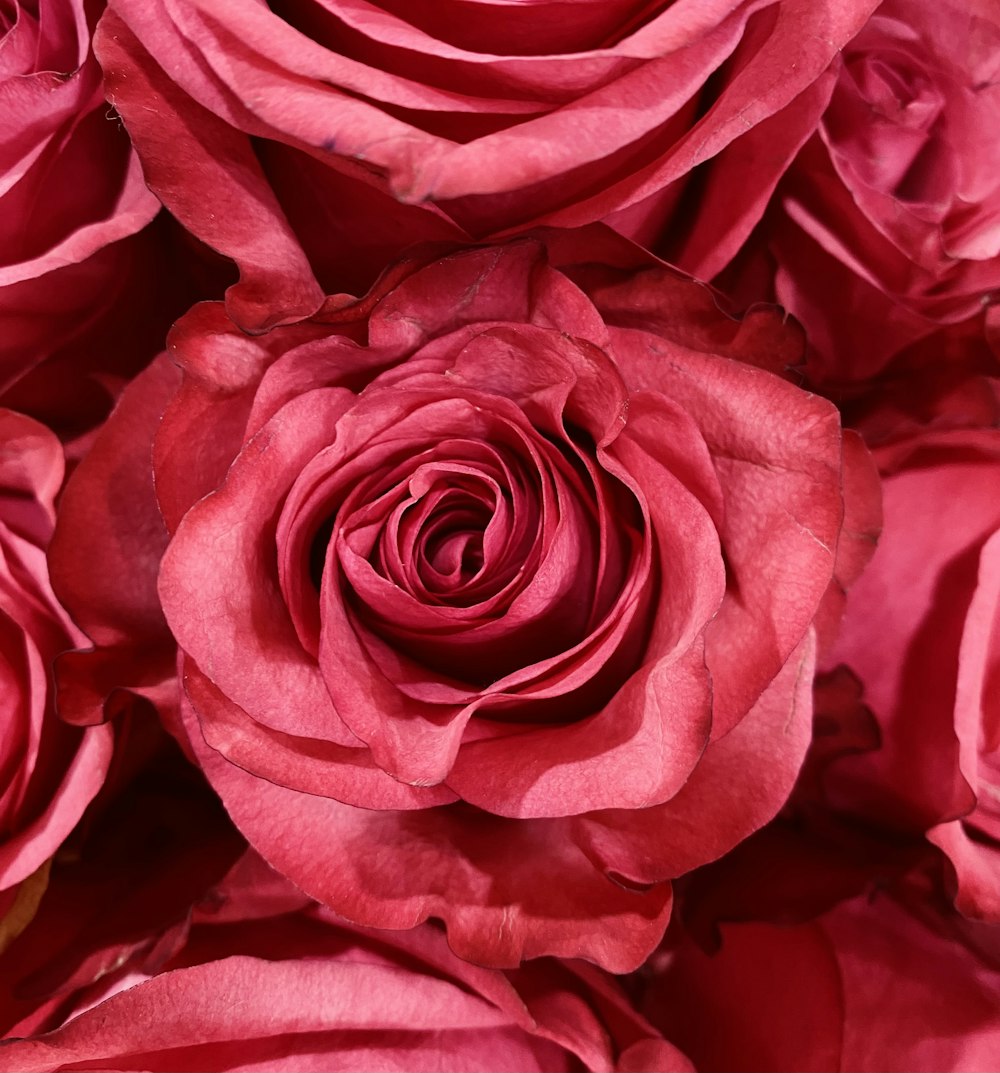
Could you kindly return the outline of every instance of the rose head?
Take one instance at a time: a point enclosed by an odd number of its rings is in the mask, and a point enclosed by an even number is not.
[[[844,61],[833,96],[817,132],[789,172],[781,201],[788,220],[777,230],[778,298],[801,319],[837,377],[868,376],[902,347],[942,324],[956,322],[977,312],[1000,285],[1000,243],[996,223],[1000,202],[999,156],[994,130],[1000,95],[1000,6],[993,0],[972,6],[950,1],[930,5],[914,0],[887,0],[844,51]],[[865,348],[857,346],[859,324],[872,331]]]
[[[177,0],[164,4],[115,0],[97,36],[110,94],[139,151],[150,186],[189,230],[239,263],[243,283],[230,294],[230,312],[241,326],[252,329],[316,309],[322,298],[311,271],[327,290],[363,291],[387,262],[416,240],[504,236],[540,225],[571,227],[602,220],[705,279],[727,264],[760,216],[782,172],[814,128],[832,90],[836,55],[870,15],[875,0],[681,0],[652,4],[584,0],[567,10],[552,3],[503,4],[449,0],[432,4],[230,0]],[[677,206],[691,192],[702,202],[697,229]]]
[[[1000,707],[996,693],[1000,666],[1000,509],[996,493],[1000,462],[1000,436],[995,429],[930,430],[878,448],[875,454],[885,481],[886,535],[867,572],[849,598],[843,629],[832,655],[855,670],[865,687],[865,700],[882,724],[883,748],[847,763],[854,769],[844,803],[868,823],[883,823],[902,833],[925,834],[949,856],[957,880],[957,908],[973,917],[1000,921],[1000,815],[994,791],[1000,774]]]
[[[139,162],[119,122],[109,120],[100,69],[92,53],[90,35],[96,18],[95,5],[78,0],[15,0],[0,9],[0,220],[0,391],[5,393],[44,361],[63,361],[58,370],[48,369],[42,388],[23,389],[8,404],[23,408],[40,396],[39,410],[56,409],[64,378],[73,378],[81,361],[91,368],[95,358],[87,347],[106,346],[116,326],[106,324],[112,313],[128,319],[130,302],[149,307],[150,301],[136,285],[138,244],[132,237],[151,221],[160,205],[144,184]],[[130,319],[119,344],[128,350],[128,334],[142,331]]]
[[[180,648],[188,744],[251,843],[296,883],[349,918],[382,927],[409,927],[431,914],[444,917],[456,952],[500,966],[545,953],[589,957],[619,971],[636,966],[658,939],[670,908],[669,879],[717,856],[769,819],[788,795],[809,737],[814,625],[827,634],[840,589],[868,554],[872,519],[863,453],[842,437],[835,408],[758,366],[796,360],[800,336],[769,309],[736,323],[721,315],[707,289],[664,270],[555,269],[535,241],[396,266],[362,302],[331,300],[317,317],[250,339],[231,323],[220,305],[200,305],[176,328],[170,350],[185,372],[159,423],[153,450],[156,491],[171,536],[158,578],[161,603]],[[118,472],[148,473],[149,432],[136,429],[137,413],[159,414],[177,374],[161,363],[130,388],[105,432],[118,448]],[[108,468],[82,466],[67,494],[66,526],[84,502],[103,502],[124,531],[148,524],[116,508]],[[123,569],[128,542],[111,537],[75,548],[80,563],[103,555],[102,578]],[[846,496],[851,529],[841,539]],[[75,552],[63,541],[62,571]]]
[[[45,884],[50,860],[101,786],[109,764],[112,732],[106,725],[82,731],[63,725],[55,714],[51,684],[51,663],[57,653],[83,640],[53,596],[48,580],[45,553],[54,518],[54,499],[63,479],[63,453],[56,436],[37,422],[8,410],[0,410],[0,691],[3,701],[0,711],[0,953],[31,918]]]

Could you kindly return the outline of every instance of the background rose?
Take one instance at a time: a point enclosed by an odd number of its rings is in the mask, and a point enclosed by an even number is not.
[[[843,787],[841,804],[866,820],[905,832],[924,832],[948,854],[957,873],[959,908],[973,915],[1000,921],[1000,824],[994,790],[999,775],[997,677],[1000,662],[1000,634],[994,621],[1000,598],[998,567],[1000,512],[996,492],[1000,461],[1000,436],[995,429],[926,431],[878,448],[875,455],[883,474],[886,523],[882,541],[870,567],[848,599],[847,616],[831,658],[845,662],[862,679],[865,700],[879,720],[883,733],[882,749],[851,761],[852,779]]]
[[[429,926],[395,938],[350,927],[310,901],[251,854],[239,863],[196,912],[183,946],[157,972],[129,969],[102,982],[104,995],[92,995],[63,1026],[33,1039],[9,1042],[0,1052],[0,1069],[62,1070],[97,1062],[102,1069],[239,1070],[488,1070],[689,1071],[691,1064],[640,1017],[614,982],[589,966],[545,961],[509,974],[476,968],[452,956],[441,933]]]
[[[79,822],[53,858],[37,912],[17,938],[0,955],[0,1034],[4,1038],[37,1034],[59,1026],[70,1013],[100,1000],[121,976],[136,972],[155,973],[184,943],[192,909],[225,874],[246,848],[199,771],[189,764],[149,710],[122,715],[115,721],[115,748],[107,779]]]
[[[1000,1041],[995,998],[1000,979],[997,966],[953,938],[946,918],[919,919],[889,897],[876,895],[849,900],[815,920],[793,926],[756,922],[723,926],[721,949],[709,954],[685,940],[665,953],[643,1006],[648,1017],[690,1055],[697,1069],[705,1071],[878,1071],[973,1071],[993,1066]]]
[[[872,377],[898,350],[942,325],[975,315],[1000,285],[1000,158],[994,119],[1000,100],[1000,6],[994,0],[973,6],[950,1],[931,5],[914,0],[887,0],[845,50],[836,89],[816,135],[805,145],[778,194],[785,220],[775,218],[770,237],[779,263],[777,298],[802,321],[823,360],[822,375],[836,380]]]
[[[381,268],[409,243],[423,239],[480,238],[538,225],[575,226],[603,220],[706,279],[728,262],[760,215],[783,169],[813,128],[832,90],[831,62],[873,9],[873,1],[735,0],[654,4],[589,2],[574,5],[571,19],[555,4],[366,4],[343,0],[322,6],[291,0],[265,6],[245,0],[164,2],[117,0],[103,23],[98,46],[113,99],[138,147],[151,186],[187,228],[238,263],[243,283],[230,297],[232,315],[248,329],[317,308],[322,298],[309,265],[327,291],[363,292]],[[690,227],[691,202],[699,204],[698,227]]]
[[[148,360],[154,349],[146,340],[168,323],[158,308],[159,295],[172,288],[164,265],[155,271],[147,264],[154,248],[163,260],[168,255],[151,234],[135,237],[155,217],[159,204],[144,184],[140,165],[120,124],[108,113],[100,69],[92,54],[90,35],[100,9],[81,0],[16,0],[0,13],[0,251],[0,389],[5,403],[50,421],[63,420],[74,431],[84,424],[87,398],[82,372],[96,369],[133,372],[128,359]]]
[[[809,737],[813,620],[828,633],[838,592],[870,552],[873,491],[855,441],[843,447],[835,409],[757,366],[795,360],[802,340],[768,309],[738,323],[720,315],[708,290],[669,274],[574,268],[585,294],[529,243],[396,266],[364,301],[332,300],[316,318],[253,338],[236,329],[220,305],[200,305],[175,330],[170,349],[185,375],[160,362],[133,383],[68,490],[60,523],[59,580],[118,577],[129,563],[137,583],[120,592],[114,614],[161,631],[146,571],[135,572],[129,549],[142,540],[147,570],[160,539],[135,494],[122,511],[119,488],[151,487],[150,438],[160,507],[173,538],[160,577],[161,598],[182,648],[188,744],[241,828],[277,868],[348,918],[397,929],[440,914],[459,954],[500,966],[544,953],[586,956],[618,970],[635,966],[657,940],[669,909],[668,879],[722,853],[772,816],[789,791]],[[96,511],[101,539],[69,541]],[[402,522],[408,481],[420,507]],[[849,527],[841,540],[846,481]],[[89,614],[100,620],[100,584]]]
[[[23,415],[0,409],[0,678],[3,703],[0,713],[2,789],[0,793],[0,951],[19,933],[31,918],[44,887],[49,861],[103,783],[111,752],[111,728],[101,727],[82,732],[61,724],[55,714],[50,679],[53,656],[83,639],[54,599],[47,576],[45,550],[54,520],[54,499],[63,479],[63,455],[59,442],[49,430]]]

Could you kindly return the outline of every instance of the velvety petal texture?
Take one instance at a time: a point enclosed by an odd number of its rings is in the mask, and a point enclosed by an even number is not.
[[[862,681],[865,701],[876,715],[882,728],[883,748],[851,762],[851,778],[840,794],[855,813],[904,832],[924,833],[948,855],[956,878],[958,908],[972,916],[1000,922],[1000,819],[996,798],[1000,766],[1000,728],[997,699],[1000,652],[998,560],[1000,513],[996,492],[1000,469],[1000,436],[994,428],[928,432],[882,447],[874,454],[884,476],[886,523],[882,541],[869,569],[848,596],[846,616],[831,658],[847,664]]]
[[[154,482],[171,534],[159,571],[158,596],[177,644],[185,699],[177,731],[254,847],[310,894],[353,921],[395,929],[441,917],[456,953],[502,967],[545,954],[587,958],[620,973],[639,965],[661,936],[671,906],[668,880],[719,855],[768,821],[788,796],[809,739],[814,620],[834,579],[847,489],[853,526],[877,519],[877,489],[844,475],[865,462],[857,443],[845,452],[835,408],[759,366],[762,353],[790,354],[801,341],[776,315],[743,328],[720,314],[703,286],[659,269],[593,285],[535,240],[398,265],[357,304],[330,298],[312,318],[248,339],[219,307],[201,306],[176,328],[170,350],[184,371],[182,383],[141,434],[126,428],[139,383],[102,434],[148,464],[148,435],[154,434]],[[619,307],[643,312],[644,324],[617,325]]]
[[[582,963],[543,961],[509,974],[474,967],[451,955],[440,932],[429,926],[396,938],[348,926],[309,902],[252,855],[241,861],[195,912],[192,927],[180,950],[155,973],[133,970],[106,987],[104,1001],[82,1009],[56,1030],[0,1048],[0,1069],[54,1071],[96,1065],[109,1070],[337,1070],[572,1071],[639,1070],[686,1073],[694,1067],[632,1008],[627,998],[610,978]]]
[[[363,291],[386,262],[412,242],[507,235],[539,225],[575,227],[601,220],[706,279],[725,266],[758,221],[784,169],[814,128],[833,90],[840,51],[875,8],[875,0],[730,0],[575,4],[571,18],[559,4],[430,3],[288,0],[265,5],[248,0],[115,0],[99,31],[98,48],[113,103],[124,118],[155,192],[194,234],[238,262],[243,280],[231,296],[232,314],[242,324],[275,322],[318,298],[294,235],[326,290]],[[705,201],[697,232],[691,230],[685,196]]]
[[[91,50],[91,33],[100,10],[82,0],[13,0],[0,15],[0,396],[14,391],[14,406],[28,395],[14,386],[44,362],[48,364],[48,395],[40,409],[56,410],[60,390],[51,379],[79,376],[72,365],[95,360],[89,349],[113,340],[127,351],[135,345],[129,334],[144,333],[128,306],[136,302],[148,316],[158,303],[147,290],[153,281],[142,261],[149,252],[145,240],[131,239],[151,221],[160,205],[144,184],[140,164],[122,128],[107,118],[101,71]],[[118,318],[126,319],[129,330],[122,333]]]
[[[63,450],[53,433],[32,419],[8,410],[0,410],[0,709],[0,950],[16,937],[33,914],[46,883],[50,860],[105,781],[113,742],[109,726],[80,730],[61,724],[55,711],[51,664],[57,653],[79,641],[79,634],[51,592],[45,558],[55,513],[54,500],[63,480]]]
[[[55,666],[59,692],[59,712],[66,721],[79,725],[101,724],[139,696],[155,700],[164,709],[177,708],[174,648],[156,594],[156,573],[168,536],[155,499],[150,461],[152,437],[161,414],[180,381],[178,370],[163,356],[130,382],[65,489],[49,554],[49,565],[55,591],[87,636],[79,636],[71,650],[60,652]]]
[[[772,229],[772,245],[778,261],[777,297],[806,325],[820,358],[816,372],[831,380],[859,379],[878,373],[896,352],[945,323],[957,322],[976,313],[1000,288],[1000,150],[993,128],[1000,95],[1000,5],[994,0],[969,5],[951,0],[931,6],[918,0],[886,0],[847,47],[835,90],[816,133],[804,147],[780,189],[781,217]]]

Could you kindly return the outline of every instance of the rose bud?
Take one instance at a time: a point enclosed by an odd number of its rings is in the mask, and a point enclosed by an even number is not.
[[[0,722],[0,953],[31,921],[46,885],[51,859],[102,785],[113,749],[111,730],[106,725],[82,731],[65,725],[56,716],[50,666],[57,653],[85,641],[54,597],[49,583],[45,552],[55,517],[54,500],[63,480],[63,450],[52,432],[32,419],[8,410],[0,410],[0,658],[0,694],[3,698]]]
[[[314,904],[251,855],[240,862],[195,916],[184,947],[155,973],[135,971],[106,985],[53,1032],[0,1045],[0,1070],[59,1071],[94,1065],[106,1070],[238,1071],[259,1070],[483,1071],[561,1071],[689,1073],[692,1065],[636,1012],[615,982],[591,966],[547,959],[510,974],[474,967],[451,954],[441,933],[430,925],[393,938],[350,926]]]
[[[115,0],[97,34],[110,95],[136,145],[152,189],[191,232],[239,264],[243,283],[230,294],[230,313],[242,327],[253,330],[319,308],[324,290],[363,293],[386,263],[414,241],[507,235],[540,225],[573,227],[601,220],[704,279],[725,266],[760,217],[779,177],[815,127],[832,91],[838,54],[875,8],[875,0],[728,0],[660,5],[651,11],[633,3],[581,0],[569,10],[557,3],[503,4],[447,0],[431,4],[280,1],[266,5],[247,0],[189,0],[168,4]],[[698,227],[690,228],[690,198],[699,202]]]
[[[875,455],[884,480],[885,532],[869,569],[849,595],[842,630],[831,657],[848,665],[862,681],[865,701],[881,723],[882,749],[841,762],[852,774],[841,792],[842,804],[855,815],[900,832],[924,834],[947,854],[956,875],[958,908],[973,916],[1000,922],[1000,815],[995,790],[1000,771],[1000,707],[997,702],[1000,644],[997,609],[1000,604],[1000,503],[996,494],[1000,470],[1000,432],[992,429],[928,430],[876,448]]]
[[[817,632],[828,638],[844,588],[871,552],[879,499],[863,447],[842,435],[836,408],[770,372],[801,356],[801,336],[772,308],[736,322],[720,313],[710,290],[662,268],[634,273],[571,264],[572,237],[557,269],[535,241],[397,264],[364,300],[331,299],[316,317],[250,338],[215,303],[196,306],[171,335],[170,355],[132,384],[65,496],[57,574],[88,604],[80,579],[97,576],[86,620],[99,632],[106,581],[136,567],[131,552],[143,534],[147,572],[165,521],[158,596],[181,657],[182,720],[163,712],[251,843],[275,868],[347,919],[401,929],[440,916],[459,956],[500,967],[545,954],[588,958],[616,972],[635,968],[658,942],[670,911],[670,879],[719,856],[772,818],[789,794],[811,735],[811,691]],[[165,634],[148,573],[115,595],[119,622],[145,623],[163,652]],[[154,486],[164,521],[142,514]],[[121,488],[147,489],[122,509]]]
[[[775,219],[773,248],[778,260],[777,299],[803,323],[819,357],[816,374],[825,379],[865,379],[878,372],[895,353],[943,324],[958,322],[977,313],[1000,287],[1000,149],[995,119],[1000,103],[1000,7],[994,0],[971,7],[959,1],[885,0],[863,30],[846,46],[836,88],[815,136],[803,148],[779,193],[783,222]]]

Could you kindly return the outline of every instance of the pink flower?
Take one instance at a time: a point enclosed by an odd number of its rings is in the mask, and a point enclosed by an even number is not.
[[[112,740],[110,727],[96,727],[83,731],[61,724],[54,710],[51,664],[57,653],[84,640],[53,596],[48,580],[45,551],[54,521],[54,499],[63,479],[63,454],[57,438],[41,424],[8,410],[0,410],[0,696],[0,733],[3,743],[0,800],[0,919],[0,951],[30,922],[45,885],[50,860],[102,785],[110,759]]]
[[[723,925],[721,948],[708,954],[687,940],[663,955],[644,1006],[647,1017],[690,1055],[697,1069],[705,1071],[771,1070],[775,1072],[840,1070],[933,1073],[987,1069],[993,1064],[1000,1041],[995,999],[1000,980],[997,965],[954,939],[947,918],[917,917],[884,895],[854,898],[803,924],[754,923]]]
[[[80,366],[95,366],[95,350],[117,346],[128,352],[145,329],[134,311],[147,311],[152,303],[140,284],[151,282],[141,264],[142,246],[129,240],[152,220],[160,205],[144,184],[140,165],[119,122],[109,119],[100,69],[90,49],[95,6],[79,0],[15,0],[0,11],[0,275],[0,388],[8,404],[81,422]],[[31,379],[31,371],[50,362],[44,373]]]
[[[795,360],[801,340],[770,310],[739,323],[720,315],[708,290],[670,273],[551,266],[535,241],[397,265],[364,300],[331,299],[315,318],[249,338],[215,304],[196,307],[170,338],[184,377],[162,362],[134,382],[66,494],[55,571],[90,633],[112,653],[126,626],[150,639],[143,651],[166,653],[169,643],[152,587],[158,549],[169,541],[159,574],[159,597],[181,654],[183,728],[163,709],[255,848],[309,893],[353,921],[398,929],[440,915],[460,956],[502,967],[539,955],[585,956],[619,972],[637,966],[659,939],[670,910],[670,879],[724,852],[775,815],[793,783],[810,735],[814,626],[828,636],[843,588],[870,553],[877,496],[856,440],[843,441],[836,409],[759,366]],[[107,607],[106,587],[128,564],[135,581]],[[166,528],[142,509],[154,483]],[[145,572],[135,573],[134,546],[145,548]]]
[[[944,323],[953,323],[977,313],[1000,287],[1000,147],[995,135],[995,116],[1000,105],[1000,6],[993,0],[972,7],[949,0],[931,4],[915,0],[887,0],[846,49],[836,89],[817,132],[792,166],[779,198],[787,221],[774,223],[774,247],[779,263],[777,296],[803,323],[823,359],[824,375],[837,379],[863,379],[877,373],[896,352]]]
[[[862,680],[865,701],[881,722],[883,748],[843,765],[854,773],[843,792],[843,804],[856,814],[900,831],[924,833],[948,854],[957,877],[957,907],[973,916],[1000,922],[1000,815],[995,792],[1000,773],[1000,709],[997,705],[997,676],[1000,665],[1000,632],[995,621],[1000,599],[1000,507],[996,494],[1000,463],[1000,434],[994,429],[927,431],[878,448],[874,453],[884,477],[885,531],[870,567],[848,597],[846,619],[831,658],[846,663]]]
[[[725,265],[758,220],[779,177],[812,130],[832,91],[837,53],[863,25],[875,0],[684,0],[652,9],[626,0],[583,0],[568,9],[557,3],[498,4],[460,0],[408,5],[335,0],[327,4],[197,0],[151,4],[141,0],[116,0],[98,32],[98,48],[113,103],[125,119],[152,188],[191,232],[238,262],[243,282],[229,294],[231,314],[248,330],[318,309],[324,290],[363,293],[380,270],[411,242],[509,235],[539,225],[574,227],[602,220],[705,279]],[[690,198],[701,204],[697,227],[690,227]]]

